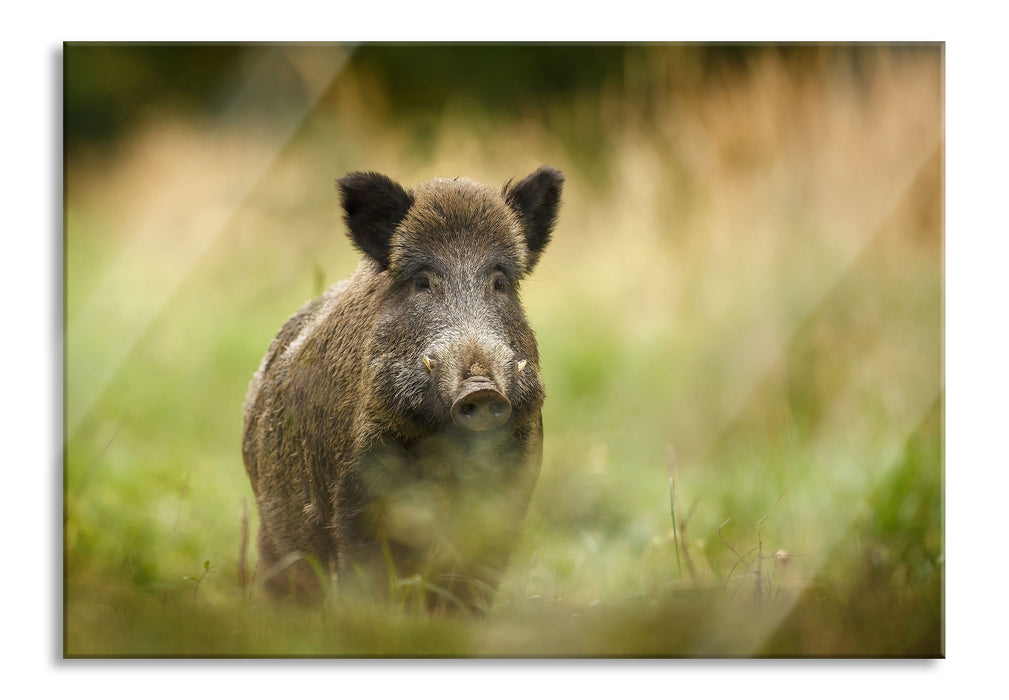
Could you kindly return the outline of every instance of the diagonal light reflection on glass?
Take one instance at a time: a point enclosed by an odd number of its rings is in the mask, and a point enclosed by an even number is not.
[[[230,160],[223,168],[215,202],[172,201],[176,190],[185,186],[186,178],[195,174],[182,169],[175,170],[146,201],[128,203],[140,211],[137,228],[122,237],[130,243],[121,249],[85,303],[66,322],[66,419],[63,439],[70,440],[137,343],[181,285],[200,258],[227,226],[344,66],[352,49],[336,45],[277,45],[248,49],[248,59],[236,77],[211,130],[214,142],[220,141],[222,150],[227,150],[227,138],[234,130],[249,126],[250,117],[266,111],[271,117],[269,128],[263,138],[266,147]],[[116,341],[105,345],[100,356],[86,358],[74,348],[97,327],[111,329]],[[303,90],[280,92],[263,88],[281,71],[295,71]],[[150,265],[144,263],[155,249],[161,256],[160,275],[152,280]],[[68,225],[67,237],[75,235]]]
[[[817,494],[834,494],[836,490],[857,491],[863,498],[874,492],[899,464],[906,443],[942,393],[943,383],[941,372],[925,382],[900,381],[900,410],[889,410],[885,429],[881,430],[868,419],[851,421],[852,407],[861,397],[883,390],[872,368],[886,365],[887,343],[879,343],[873,352],[859,359],[859,365],[845,391],[835,396],[816,438],[805,451],[802,458],[818,466],[792,478],[785,500]],[[728,648],[744,656],[756,654],[788,615],[803,593],[804,587],[800,586],[783,592],[779,603],[760,617],[760,624],[740,634],[738,609],[723,609],[707,628],[710,633],[691,650],[693,654],[722,653]],[[859,262],[860,256],[883,231],[884,222],[912,187],[923,170],[928,167],[940,143],[924,150],[923,155],[898,183],[889,199],[890,206],[880,213],[878,226],[866,229],[872,233],[864,238],[804,314],[792,325],[790,337],[796,337],[804,321],[823,303],[838,294],[839,281]],[[834,550],[851,531],[859,512],[857,503],[851,503],[850,509],[831,522],[828,531],[816,533],[817,550],[801,552],[808,583],[825,566]],[[846,445],[859,444],[861,453],[874,455],[874,468],[853,470],[844,462],[848,459]],[[758,376],[731,416],[742,414],[749,396],[761,382]],[[783,349],[768,356],[768,363],[774,365],[784,353]],[[748,641],[748,648],[737,649],[740,639]],[[807,518],[807,525],[816,525],[821,518]],[[730,426],[735,418],[730,417],[725,426]],[[773,367],[767,367],[765,373],[774,372]],[[852,485],[853,474],[859,483]]]

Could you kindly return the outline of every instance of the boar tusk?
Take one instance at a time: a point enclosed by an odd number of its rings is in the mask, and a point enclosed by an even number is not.
[[[517,372],[520,373],[522,372],[527,364],[527,360],[523,359],[524,360],[519,361],[517,365]]]
[[[422,359],[428,373],[431,373],[433,370],[433,361],[428,358],[427,356],[423,356]]]

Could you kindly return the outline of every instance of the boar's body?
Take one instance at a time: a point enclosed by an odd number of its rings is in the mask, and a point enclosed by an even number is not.
[[[532,269],[550,237],[563,181],[559,172],[545,167],[500,192],[463,179],[429,181],[408,192],[382,175],[354,172],[338,181],[351,238],[365,254],[354,275],[307,304],[281,328],[251,383],[245,407],[243,455],[259,509],[259,574],[271,593],[309,598],[319,593],[319,570],[344,582],[387,589],[391,574],[401,578],[419,574],[429,585],[431,604],[459,602],[477,610],[488,605],[519,527],[541,465],[543,387],[536,344],[518,298],[518,283]]]

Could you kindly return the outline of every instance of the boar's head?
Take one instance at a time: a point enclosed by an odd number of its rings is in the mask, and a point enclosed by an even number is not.
[[[376,276],[377,313],[366,356],[373,413],[379,414],[397,439],[405,443],[448,430],[462,433],[492,431],[519,432],[538,419],[544,396],[535,337],[527,321],[519,297],[520,283],[536,264],[549,240],[557,214],[563,178],[558,171],[544,166],[516,184],[507,184],[501,192],[465,179],[435,179],[408,191],[387,177],[376,173],[352,172],[337,181],[351,238],[357,247],[369,258]]]

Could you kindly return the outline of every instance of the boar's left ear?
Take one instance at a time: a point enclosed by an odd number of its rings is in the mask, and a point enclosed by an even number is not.
[[[556,220],[564,177],[560,172],[549,166],[542,166],[517,184],[505,186],[503,195],[507,203],[518,215],[523,224],[529,253],[527,269],[532,270],[548,242]]]
[[[345,216],[351,239],[360,250],[380,263],[382,269],[388,268],[391,239],[394,230],[413,204],[413,198],[396,182],[384,175],[372,172],[351,172],[337,180]]]

